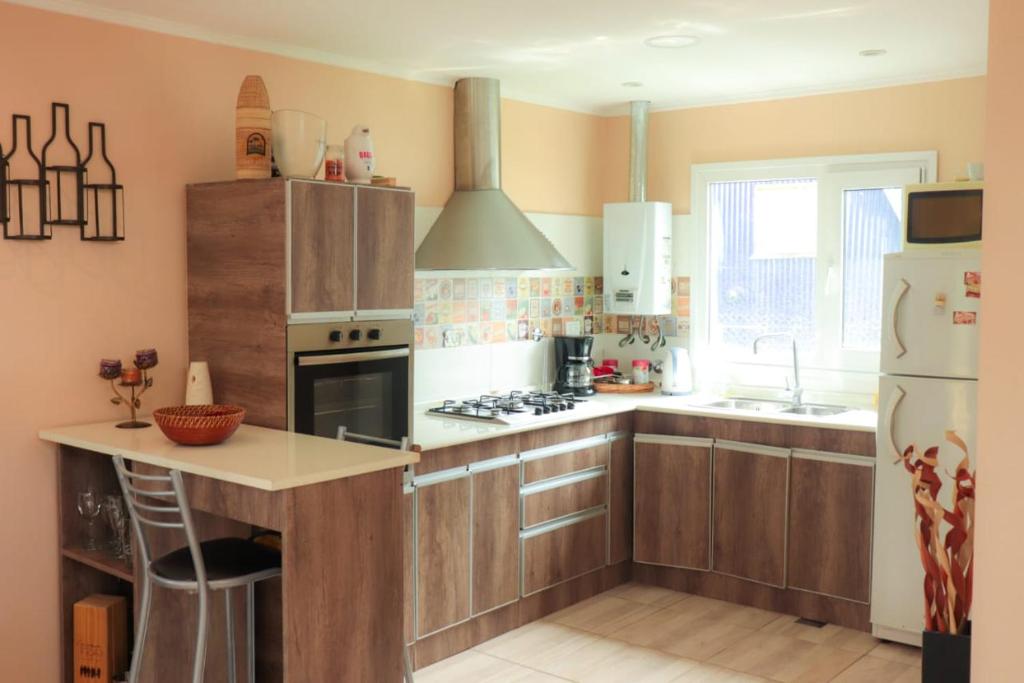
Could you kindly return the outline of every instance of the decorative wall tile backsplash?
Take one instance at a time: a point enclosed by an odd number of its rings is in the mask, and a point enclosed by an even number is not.
[[[603,280],[602,276],[548,277],[493,277],[484,275],[477,277],[443,278],[417,277],[414,285],[415,305],[414,312],[416,349],[429,349],[530,339],[533,330],[540,329],[545,336],[569,334],[629,333],[630,317],[603,314]],[[661,324],[669,336],[689,336],[689,278],[674,278],[675,315],[646,319],[647,333],[655,333]]]

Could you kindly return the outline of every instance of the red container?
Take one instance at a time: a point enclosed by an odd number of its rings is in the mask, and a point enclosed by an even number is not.
[[[196,446],[211,445],[223,442],[235,432],[245,418],[245,408],[233,405],[191,405],[160,408],[153,412],[153,419],[168,439],[182,445]]]

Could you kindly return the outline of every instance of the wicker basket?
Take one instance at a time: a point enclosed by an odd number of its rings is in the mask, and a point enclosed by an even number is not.
[[[153,418],[166,437],[179,444],[194,446],[213,445],[223,442],[235,432],[245,418],[245,408],[233,405],[189,405],[160,408],[153,412]]]

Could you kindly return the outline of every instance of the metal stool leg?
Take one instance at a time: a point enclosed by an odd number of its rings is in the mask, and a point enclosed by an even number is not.
[[[414,683],[413,671],[409,649],[407,644],[403,644],[404,679],[406,683]]]
[[[237,658],[235,638],[235,631],[232,595],[232,589],[224,589],[226,616],[227,654],[227,665],[228,679],[229,683],[237,683]]]
[[[146,641],[152,602],[152,588],[148,573],[144,573],[142,599],[140,607],[140,618],[136,635],[136,641],[129,672],[129,683],[138,683],[143,657],[144,648]]]
[[[247,673],[249,683],[255,683],[255,640],[254,636],[255,624],[255,583],[250,583],[246,586],[247,600]]]
[[[208,590],[205,585],[201,585],[198,594],[198,606],[197,633],[193,671],[193,683],[204,683],[205,660],[206,656],[209,621],[208,608]]]

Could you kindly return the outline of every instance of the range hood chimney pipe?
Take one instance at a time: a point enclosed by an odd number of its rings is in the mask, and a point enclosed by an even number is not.
[[[547,238],[512,202],[501,189],[500,110],[501,106],[499,81],[488,78],[465,78],[456,82],[454,90],[454,192],[416,251],[416,269],[421,270],[566,270],[573,268]]]
[[[648,118],[650,101],[633,101],[630,103],[631,109],[631,127],[629,181],[629,202],[646,202],[647,188],[647,144]]]

